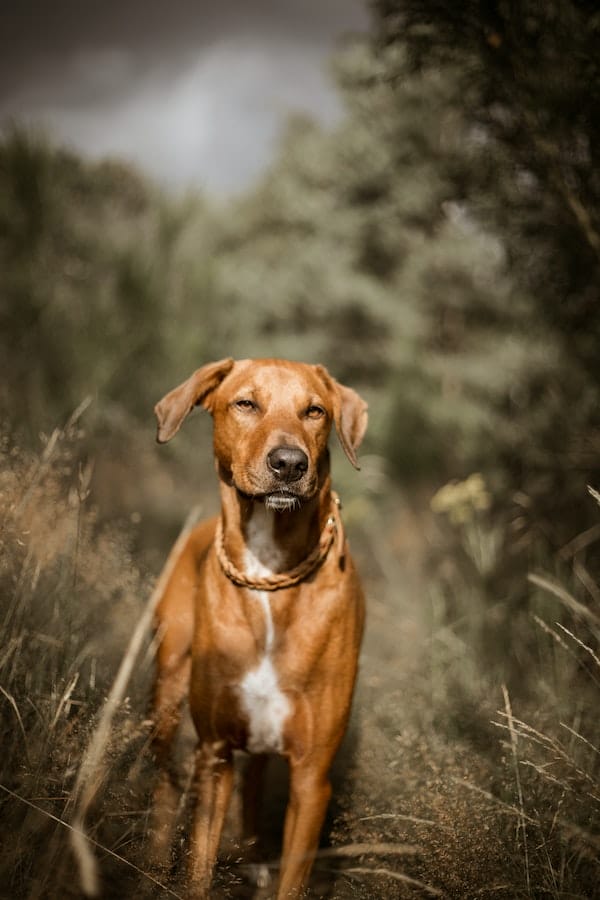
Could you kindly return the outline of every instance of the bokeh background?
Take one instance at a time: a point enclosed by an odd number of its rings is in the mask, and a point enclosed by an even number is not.
[[[78,765],[126,644],[190,505],[217,510],[209,418],[198,413],[168,448],[154,445],[153,404],[201,363],[225,356],[280,356],[324,364],[369,401],[370,425],[357,476],[339,453],[333,471],[368,595],[370,615],[351,737],[341,757],[335,799],[323,840],[352,849],[318,863],[313,891],[329,897],[426,896],[595,897],[600,878],[599,563],[600,340],[599,12],[586,0],[445,3],[428,0],[220,3],[41,4],[32,0],[2,13],[3,52],[0,61],[0,462],[2,630],[0,673],[2,839],[0,897],[78,897],[81,891],[67,837]],[[152,772],[145,709],[153,662],[150,642],[114,725],[105,780],[89,821],[102,860],[105,897],[183,891],[176,869],[160,887],[149,885],[145,835]],[[233,843],[223,857],[218,878],[224,896],[249,896]]]

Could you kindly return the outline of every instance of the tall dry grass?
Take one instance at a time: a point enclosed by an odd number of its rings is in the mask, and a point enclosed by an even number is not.
[[[91,460],[80,459],[83,404],[64,426],[43,439],[45,445],[40,455],[28,454],[5,438],[0,449],[0,500],[2,511],[0,533],[0,583],[3,595],[0,648],[0,724],[3,751],[0,760],[1,847],[0,878],[2,897],[79,897],[79,884],[73,877],[74,863],[69,850],[69,825],[73,812],[73,787],[83,753],[128,636],[150,587],[132,560],[128,537],[115,527],[99,527],[90,494],[93,471]],[[109,746],[110,776],[95,807],[91,837],[117,854],[135,835],[146,810],[129,779],[131,768],[139,769],[148,731],[143,727],[144,683],[151,660],[142,657],[139,668],[115,720]]]
[[[432,503],[445,536],[437,578],[432,580],[434,611],[438,625],[432,636],[438,684],[450,731],[464,729],[471,742],[489,743],[492,764],[488,785],[467,777],[464,787],[480,801],[489,801],[489,818],[504,819],[503,839],[514,865],[513,877],[503,889],[509,896],[597,897],[600,883],[600,721],[598,711],[600,681],[600,638],[599,591],[593,576],[599,528],[575,536],[554,559],[539,544],[530,546],[529,578],[510,568],[511,534],[492,511],[484,480],[476,476],[437,493]],[[489,723],[499,736],[499,755],[489,732]],[[493,703],[494,713],[484,721]]]
[[[366,491],[361,494],[340,478],[347,524],[367,589],[370,615],[352,727],[336,771],[334,799],[315,871],[315,893],[341,898],[429,896],[594,897],[598,890],[600,837],[600,720],[597,714],[600,679],[600,628],[588,563],[596,533],[576,537],[557,562],[533,555],[531,579],[506,571],[506,533],[496,517],[485,484],[477,479],[434,502],[435,513],[424,512],[422,499],[412,505],[389,489],[378,459],[365,458]],[[14,898],[79,897],[82,888],[71,842],[76,779],[125,650],[151,594],[151,580],[142,574],[131,550],[132,533],[99,523],[93,500],[104,487],[84,453],[83,406],[47,438],[39,455],[25,452],[5,437],[0,448],[1,557],[0,723],[3,753],[0,759],[0,896]],[[159,898],[183,892],[177,880],[155,884],[144,845],[152,770],[145,717],[153,648],[147,643],[138,657],[125,696],[116,706],[102,754],[101,779],[84,821],[100,870],[102,897],[137,896],[142,889]],[[217,880],[225,896],[236,896],[244,871],[236,867],[235,844],[229,844]],[[278,854],[277,836],[269,848],[273,862]]]

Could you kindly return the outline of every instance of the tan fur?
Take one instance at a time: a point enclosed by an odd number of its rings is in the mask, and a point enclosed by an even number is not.
[[[159,605],[157,619],[160,639],[154,697],[155,749],[160,771],[154,807],[154,851],[167,852],[178,795],[168,764],[170,747],[178,725],[182,701],[187,693],[198,738],[195,774],[196,809],[192,828],[189,873],[191,896],[202,897],[208,893],[224,817],[232,786],[232,750],[246,749],[259,732],[263,712],[277,733],[278,749],[290,762],[290,793],[286,817],[277,898],[298,897],[308,878],[331,790],[327,774],[346,728],[354,685],[364,617],[364,600],[348,549],[334,544],[327,558],[308,579],[293,587],[266,592],[237,587],[224,575],[213,546],[215,519],[199,524],[189,538]],[[214,447],[220,489],[225,551],[237,569],[285,572],[303,561],[317,543],[331,510],[328,439],[332,424],[350,461],[356,466],[356,451],[366,428],[366,405],[354,391],[337,383],[323,367],[277,360],[225,360],[203,367],[156,405],[160,441],[170,440],[195,404],[210,410],[214,420]],[[246,838],[254,838],[256,790],[248,783],[244,789]],[[260,754],[251,770],[255,778],[264,758]]]

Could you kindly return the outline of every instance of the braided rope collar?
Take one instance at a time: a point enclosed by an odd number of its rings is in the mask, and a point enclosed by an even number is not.
[[[251,578],[236,568],[227,555],[224,545],[223,525],[221,517],[218,521],[215,537],[215,548],[218,560],[225,575],[236,585],[255,590],[273,591],[291,587],[303,581],[325,561],[337,534],[340,551],[340,556],[343,548],[344,536],[340,515],[341,502],[336,494],[332,491],[332,507],[318,542],[310,553],[297,565],[286,572],[273,574],[262,578]]]

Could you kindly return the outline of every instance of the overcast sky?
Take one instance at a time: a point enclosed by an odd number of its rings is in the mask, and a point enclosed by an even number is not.
[[[282,121],[290,111],[308,111],[325,123],[334,121],[339,112],[338,99],[328,74],[327,62],[339,38],[368,29],[368,11],[364,0],[188,0],[105,0],[9,0],[1,14],[2,46],[0,57],[0,123],[15,119],[44,123],[50,134],[92,156],[115,154],[137,161],[147,171],[170,185],[183,186],[192,183],[218,192],[242,189],[264,166],[271,156]]]

